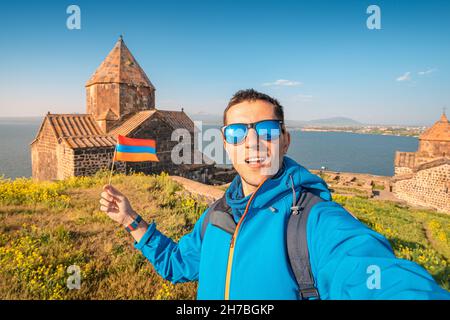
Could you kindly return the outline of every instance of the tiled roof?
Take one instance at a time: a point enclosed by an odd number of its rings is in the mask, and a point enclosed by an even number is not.
[[[109,132],[108,134],[114,136],[120,135],[125,136],[132,132],[135,128],[139,127],[143,122],[151,117],[156,111],[157,110],[144,110],[146,111],[142,111],[138,112],[131,117],[123,123]]]
[[[148,119],[155,115],[170,126],[173,130],[183,128],[193,132],[194,128],[194,124],[190,118],[182,111],[170,111],[153,109],[138,112],[125,121],[120,125],[112,130],[107,134],[103,133],[92,115],[88,114],[47,114],[43,122],[48,121],[54,132],[56,137],[59,141],[64,141],[71,148],[107,147],[116,145],[116,138],[118,134],[126,136],[141,125]],[[33,142],[38,138],[42,127],[42,125],[36,138]]]
[[[194,124],[192,120],[187,116],[187,114],[182,111],[174,111],[162,110],[158,110],[158,114],[162,117],[162,119],[166,122],[174,129],[184,128],[189,130],[190,132],[194,132]]]
[[[102,135],[104,135],[100,128],[95,121],[92,115],[88,114],[47,114],[46,117],[49,121],[51,126],[54,128],[58,138],[62,137],[77,136]]]
[[[131,133],[135,129],[140,126],[143,122],[150,118],[154,115],[156,115],[169,125],[173,130],[181,128],[184,128],[192,132],[194,131],[194,124],[190,118],[182,111],[173,111],[159,110],[153,109],[155,110],[147,110],[138,112],[123,123],[109,132],[108,134],[114,136],[121,135],[125,136]]]
[[[154,89],[154,87],[143,70],[133,56],[125,44],[122,38],[119,39],[114,47],[89,80],[87,81],[86,86],[89,86],[98,83],[124,83],[139,86],[149,87]]]
[[[439,121],[438,121],[431,127],[426,130],[419,138],[420,140],[439,141],[450,141],[450,123],[445,114],[446,113],[443,113]]]
[[[97,136],[84,136],[64,137],[60,139],[64,140],[68,144],[70,148],[74,149],[83,148],[104,147],[115,146],[116,140],[114,137],[106,135],[101,135]]]
[[[92,115],[88,114],[52,114],[48,113],[44,119],[43,124],[47,121],[54,132],[57,139],[66,143],[71,149],[94,147],[107,147],[115,145],[115,138],[108,135],[103,134]],[[42,124],[36,138],[32,143],[38,138],[42,129]]]
[[[111,108],[107,108],[109,109],[102,113],[97,116],[97,120],[118,120],[119,118],[119,117],[116,113],[111,110]]]

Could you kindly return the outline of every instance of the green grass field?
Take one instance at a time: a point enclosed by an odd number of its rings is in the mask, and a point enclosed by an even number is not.
[[[96,176],[73,178],[58,182],[34,182],[29,179],[0,179],[0,299],[195,299],[197,283],[173,284],[160,278],[153,268],[138,251],[133,248],[133,240],[124,230],[99,211],[99,199],[102,187],[107,181],[109,172],[99,172]],[[383,234],[391,241],[397,256],[415,261],[425,267],[443,287],[449,290],[450,260],[450,215],[440,214],[431,211],[415,210],[392,203],[372,200],[359,197],[346,197],[335,194],[334,198],[370,227]],[[176,240],[191,230],[196,220],[206,207],[205,203],[187,194],[181,186],[171,180],[167,175],[149,176],[136,174],[128,176],[115,175],[111,183],[127,195],[135,209],[148,221],[155,220],[160,230]],[[80,266],[82,277],[80,290],[69,290],[66,286],[68,265]]]

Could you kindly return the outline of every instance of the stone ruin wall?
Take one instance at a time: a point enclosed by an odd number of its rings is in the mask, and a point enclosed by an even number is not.
[[[448,164],[438,166],[421,170],[415,172],[412,178],[396,181],[394,184],[393,192],[398,198],[404,200],[413,205],[432,207],[442,212],[450,213],[450,165]]]

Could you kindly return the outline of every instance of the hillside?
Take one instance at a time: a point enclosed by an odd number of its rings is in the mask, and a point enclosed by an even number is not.
[[[362,123],[347,117],[332,117],[330,118],[318,119],[306,121],[299,121],[297,120],[287,121],[287,125],[291,127],[360,127],[364,125]]]
[[[329,118],[318,119],[308,120],[286,120],[287,127],[359,127],[365,125],[360,122],[347,117],[331,117]],[[189,113],[189,116],[195,121],[201,121],[205,124],[212,125],[222,125],[223,120],[222,115],[216,114],[211,114],[203,112],[198,113]]]
[[[7,180],[0,178],[0,299],[195,299],[196,283],[188,283],[175,285],[163,280],[154,272],[153,268],[134,247],[131,237],[101,212],[98,203],[102,186],[107,182],[108,172],[101,172],[94,177],[71,178],[60,182],[35,183],[28,179]],[[423,210],[414,210],[398,204],[359,197],[343,196],[335,194],[334,198],[366,224],[385,235],[390,240],[398,257],[414,260],[424,266],[448,291],[450,270],[450,216]],[[133,206],[147,220],[155,220],[160,230],[176,240],[191,230],[197,218],[206,207],[205,201],[190,193],[167,175],[149,176],[136,174],[131,176],[115,175],[111,183],[128,196]],[[82,270],[81,290],[70,290],[66,289],[67,267],[74,264],[78,265]]]

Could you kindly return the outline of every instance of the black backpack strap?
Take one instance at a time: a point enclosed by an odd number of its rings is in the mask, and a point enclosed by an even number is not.
[[[201,238],[203,240],[204,235],[209,224],[211,224],[222,229],[223,230],[231,234],[233,234],[235,230],[236,226],[236,222],[234,220],[231,212],[231,208],[226,202],[225,196],[218,200],[213,203],[209,208],[202,223]]]
[[[291,214],[289,218],[287,229],[287,246],[290,263],[299,287],[299,296],[301,300],[308,299],[320,299],[319,292],[315,286],[314,279],[311,269],[309,257],[309,253],[307,241],[307,220],[312,207],[316,204],[325,200],[305,189],[301,194],[297,205],[291,208]]]
[[[318,291],[315,286],[310,264],[308,247],[307,242],[306,225],[308,217],[312,207],[316,204],[325,200],[305,189],[301,194],[300,198],[296,205],[291,208],[291,214],[289,218],[287,229],[286,240],[290,264],[298,284],[299,290],[299,297],[302,299],[320,299]],[[236,224],[231,213],[231,209],[226,202],[225,196],[211,204],[202,223],[201,237],[202,241],[209,223],[231,234],[235,232]]]

